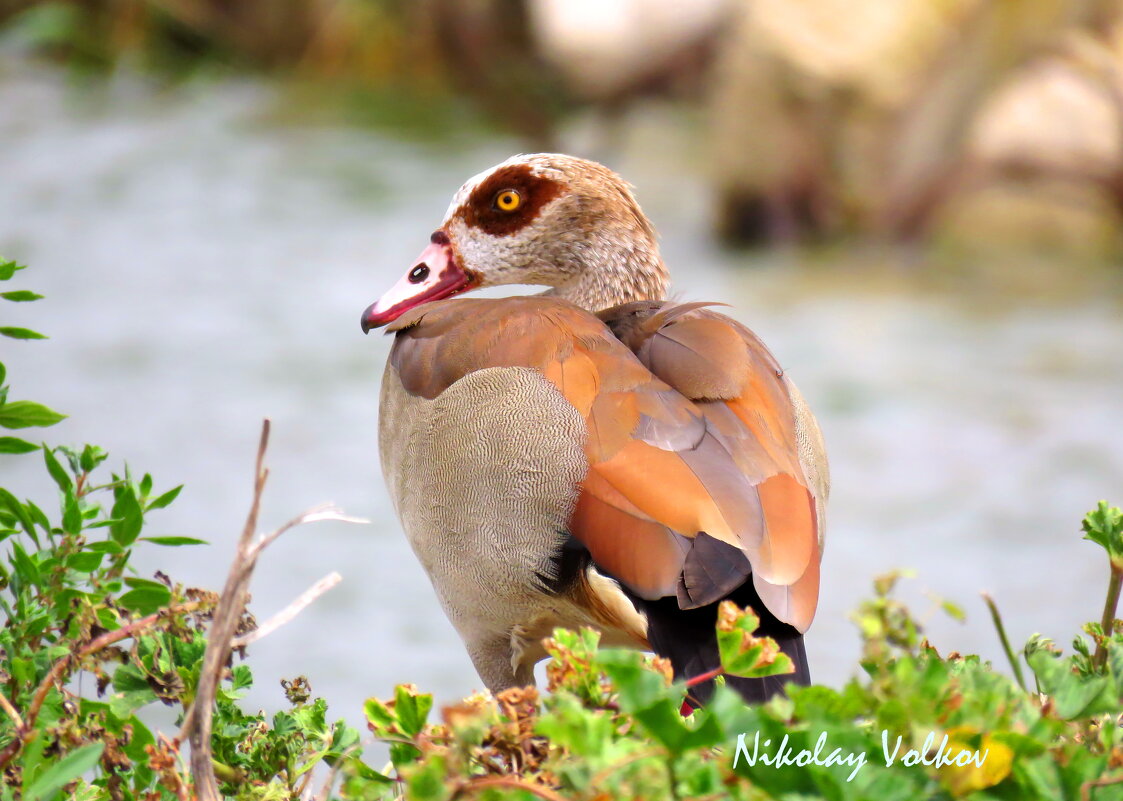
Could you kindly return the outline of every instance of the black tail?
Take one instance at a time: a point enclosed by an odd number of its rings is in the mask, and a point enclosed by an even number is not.
[[[671,660],[676,680],[690,679],[721,667],[716,637],[717,603],[683,611],[675,597],[666,597],[655,601],[636,600],[637,605],[646,613],[648,620],[648,639],[654,652]],[[794,627],[780,621],[768,611],[757,594],[750,579],[728,596],[730,600],[742,607],[750,607],[759,615],[761,623],[756,635],[772,637],[795,664],[795,672],[766,678],[752,679],[726,676],[726,683],[751,703],[763,702],[782,692],[787,681],[805,685],[811,683],[802,634]],[[691,687],[689,700],[696,706],[707,702],[713,694],[714,682],[710,680]]]

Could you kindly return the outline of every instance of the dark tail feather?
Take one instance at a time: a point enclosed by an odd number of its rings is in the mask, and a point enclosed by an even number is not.
[[[656,653],[671,660],[676,680],[689,679],[717,669],[721,664],[716,638],[717,603],[685,611],[681,609],[675,596],[654,601],[636,600],[648,617],[648,640]],[[756,635],[772,637],[792,660],[796,672],[764,678],[752,679],[727,676],[725,682],[749,703],[759,703],[783,692],[783,686],[788,682],[806,685],[811,682],[802,633],[795,628],[776,619],[764,606],[752,585],[751,578],[728,597],[740,606],[753,608],[762,620]],[[690,700],[696,705],[706,703],[714,692],[714,680],[690,687]]]

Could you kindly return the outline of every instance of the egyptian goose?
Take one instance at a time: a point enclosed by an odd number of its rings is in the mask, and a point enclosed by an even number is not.
[[[546,655],[540,641],[557,626],[596,626],[607,644],[641,647],[670,658],[677,678],[697,676],[719,665],[714,628],[717,603],[726,598],[751,606],[796,665],[794,677],[729,681],[750,701],[771,697],[788,680],[809,681],[803,638],[816,608],[828,476],[820,430],[795,387],[760,340],[741,324],[699,304],[676,305],[665,301],[668,279],[652,226],[638,207],[629,185],[604,166],[562,154],[519,155],[469,180],[455,195],[441,226],[405,276],[362,314],[363,331],[382,326],[395,336],[381,388],[380,453],[385,480],[406,534],[483,681],[491,691],[533,683],[533,665]],[[505,284],[546,285],[550,290],[531,297],[448,299],[471,289]],[[702,702],[713,688],[702,684],[692,692]]]

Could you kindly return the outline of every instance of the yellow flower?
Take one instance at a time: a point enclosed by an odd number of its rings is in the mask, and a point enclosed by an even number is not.
[[[940,781],[954,796],[961,797],[973,792],[996,785],[1006,778],[1011,772],[1014,753],[1008,746],[990,734],[979,735],[979,731],[971,727],[962,726],[948,730],[948,744],[945,757],[955,764],[941,766],[939,770]]]

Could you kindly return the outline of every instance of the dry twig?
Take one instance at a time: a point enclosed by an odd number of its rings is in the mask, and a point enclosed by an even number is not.
[[[498,787],[522,790],[547,801],[566,801],[563,797],[553,790],[545,786],[531,783],[512,776],[498,776],[496,777],[484,777],[472,779],[460,783],[451,797],[451,801],[462,798],[489,787]]]
[[[296,517],[281,527],[254,540],[262,496],[269,472],[264,463],[270,432],[270,422],[267,418],[263,423],[256,460],[253,499],[220,600],[214,611],[195,700],[177,740],[187,737],[191,745],[191,769],[199,801],[217,801],[221,798],[213,770],[211,741],[213,709],[218,687],[233,648],[240,643],[235,640],[235,633],[244,611],[250,582],[259,554],[283,533],[303,523],[331,520],[350,522],[366,522],[347,517],[331,505],[318,506]],[[337,574],[332,574],[319,582],[266,624],[270,631],[287,622],[309,603],[337,582]]]
[[[1081,786],[1081,797],[1082,801],[1091,801],[1092,795],[1094,789],[1123,783],[1123,774],[1117,774],[1113,776],[1106,776],[1099,779],[1084,782]]]
[[[341,575],[335,571],[322,578],[294,600],[288,606],[272,617],[265,623],[252,631],[234,638],[232,642],[232,648],[238,648],[246,646],[270,634],[293,619],[310,604],[319,597],[337,585],[342,579]]]
[[[7,697],[0,692],[0,707],[10,718],[18,731],[24,730],[24,724],[18,712],[7,698]]]

